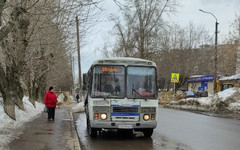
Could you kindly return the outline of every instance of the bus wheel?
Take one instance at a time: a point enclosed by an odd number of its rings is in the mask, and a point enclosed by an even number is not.
[[[89,133],[90,137],[95,138],[97,137],[97,129],[89,127]]]
[[[87,125],[88,123],[87,127],[88,133],[90,136],[90,137],[94,138],[97,137],[97,129],[95,128],[93,128],[90,126],[89,119],[88,121]]]
[[[151,137],[153,133],[153,129],[143,129],[142,131],[145,137]]]

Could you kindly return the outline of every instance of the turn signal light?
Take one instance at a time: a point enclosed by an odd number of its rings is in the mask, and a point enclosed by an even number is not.
[[[155,120],[155,114],[151,114],[151,120]]]
[[[97,113],[95,113],[94,116],[95,119],[99,119],[99,114]]]

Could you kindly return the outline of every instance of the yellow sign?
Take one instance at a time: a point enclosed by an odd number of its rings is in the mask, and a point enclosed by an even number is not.
[[[171,76],[171,82],[174,83],[179,83],[179,73],[172,73]]]

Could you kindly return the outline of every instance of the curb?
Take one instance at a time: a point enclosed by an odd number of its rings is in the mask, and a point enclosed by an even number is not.
[[[72,111],[68,112],[70,113],[71,123],[72,134],[73,138],[74,150],[81,150],[81,148],[79,140],[77,133],[77,131],[74,121]]]

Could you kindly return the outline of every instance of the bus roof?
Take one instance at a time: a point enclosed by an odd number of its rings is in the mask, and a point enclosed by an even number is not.
[[[135,65],[144,65],[153,66],[157,67],[156,66],[155,62],[149,60],[137,58],[129,57],[113,57],[111,58],[106,58],[97,60],[91,65],[102,64],[120,64]]]

